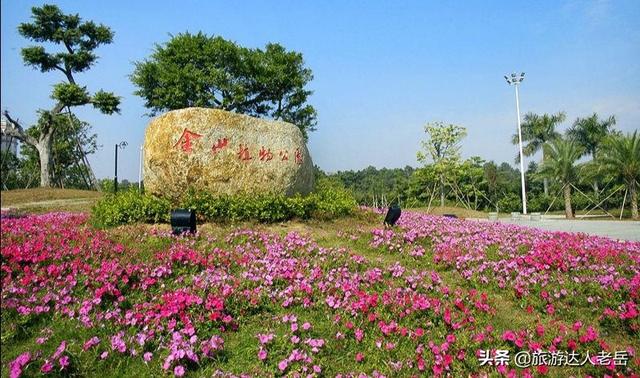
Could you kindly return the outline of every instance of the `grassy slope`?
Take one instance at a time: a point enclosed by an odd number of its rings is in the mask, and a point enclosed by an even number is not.
[[[436,215],[453,214],[460,218],[486,218],[487,214],[483,212],[474,210],[457,207],[448,206],[442,207],[436,206],[429,209],[423,207],[421,208],[413,208],[409,210],[416,211]]]
[[[35,213],[39,213],[51,211],[88,211],[95,202],[103,194],[96,191],[79,190],[75,189],[43,188],[35,188],[33,189],[25,189],[2,191],[0,196],[2,208],[10,207],[29,212]]]

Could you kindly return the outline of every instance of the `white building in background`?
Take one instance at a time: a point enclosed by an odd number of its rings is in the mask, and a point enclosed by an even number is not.
[[[1,120],[1,146],[0,150],[3,155],[8,151],[17,157],[18,140],[14,137],[9,136],[4,133],[6,128],[7,122],[3,117]]]

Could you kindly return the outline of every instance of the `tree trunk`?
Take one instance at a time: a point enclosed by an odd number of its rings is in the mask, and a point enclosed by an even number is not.
[[[549,183],[548,178],[545,177],[543,180],[543,185],[544,195],[545,197],[548,196],[549,192]],[[545,161],[545,157],[544,148],[542,148],[542,163],[540,164],[544,165]]]
[[[36,148],[39,154],[40,166],[41,173],[40,177],[40,187],[52,187],[52,182],[51,169],[53,168],[52,159],[52,133],[47,133],[49,134],[43,135],[36,146]]]
[[[629,188],[630,193],[631,197],[631,205],[632,219],[637,220],[639,219],[638,208],[638,199],[637,188],[635,180],[633,180]]]
[[[442,175],[440,178],[440,197],[441,207],[443,207],[445,206],[445,202],[444,183],[444,179]]]
[[[571,185],[567,184],[564,188],[565,213],[567,219],[571,219],[574,217],[573,214],[571,203]]]
[[[597,178],[594,181],[593,186],[595,194],[595,198],[599,198],[599,188]],[[592,154],[594,163],[596,160],[596,153],[595,150]]]
[[[549,184],[548,182],[548,178],[544,178],[543,180],[544,194],[546,196],[548,196],[548,188]]]

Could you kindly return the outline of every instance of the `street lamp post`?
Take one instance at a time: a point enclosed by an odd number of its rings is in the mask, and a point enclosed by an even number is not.
[[[144,151],[144,147],[142,144],[140,147],[139,166],[139,171],[138,190],[140,194],[142,191],[142,183],[143,177],[142,179],[143,171],[143,165]]]
[[[524,159],[522,143],[521,121],[520,117],[519,100],[519,95],[518,86],[524,79],[525,72],[524,74],[523,72],[518,74],[513,73],[509,76],[504,76],[508,84],[515,87],[517,118],[518,134],[519,144],[520,164],[521,182],[522,202],[523,214],[527,214],[526,199],[525,179],[524,164]]]
[[[115,165],[114,186],[114,192],[117,192],[118,188],[118,180],[117,176],[118,168],[118,148],[123,149],[127,146],[127,142],[123,141],[119,142],[121,143],[115,144]]]

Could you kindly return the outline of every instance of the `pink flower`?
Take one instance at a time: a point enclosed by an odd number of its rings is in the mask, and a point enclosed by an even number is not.
[[[259,342],[262,344],[266,344],[273,340],[273,339],[275,335],[271,333],[272,334],[258,334]]]
[[[9,374],[11,378],[15,378],[19,377],[22,373],[22,368],[26,365],[31,361],[31,356],[30,352],[25,352],[19,356],[9,364],[10,370]]]
[[[502,339],[506,341],[514,341],[516,340],[516,336],[514,332],[508,330],[504,332],[502,336]]]
[[[302,326],[302,329],[305,331],[307,331],[312,328],[311,324],[309,322],[305,322]]]
[[[62,341],[52,356],[52,359],[56,359],[60,357],[65,350],[66,348],[66,341]]]
[[[261,347],[258,353],[258,358],[262,361],[264,361],[267,357],[267,351],[262,348]]]
[[[40,370],[41,370],[41,372],[46,374],[51,372],[53,369],[53,365],[49,360],[45,360],[45,361]]]
[[[179,365],[177,365],[174,369],[174,375],[178,377],[182,377],[185,373],[185,370],[183,366]]]
[[[98,344],[99,344],[100,340],[98,337],[94,336],[85,342],[83,346],[83,350],[86,351]]]
[[[69,364],[69,357],[67,356],[62,356],[58,361],[62,369],[65,369]]]
[[[573,330],[577,332],[578,331],[580,330],[583,325],[584,324],[580,321],[578,321],[574,323],[572,329],[573,327]]]
[[[145,362],[149,362],[152,359],[153,355],[151,352],[147,352],[143,354],[143,359]]]
[[[108,351],[105,351],[101,353],[100,358],[103,360],[107,358],[109,354]]]
[[[548,304],[546,307],[546,310],[547,314],[551,315],[554,314],[555,310],[553,305],[552,304]]]
[[[356,362],[362,362],[364,359],[364,354],[360,352],[358,352],[355,357]]]
[[[285,358],[284,360],[280,361],[278,365],[278,368],[281,370],[279,371],[284,371],[287,367],[288,366],[288,362]]]

